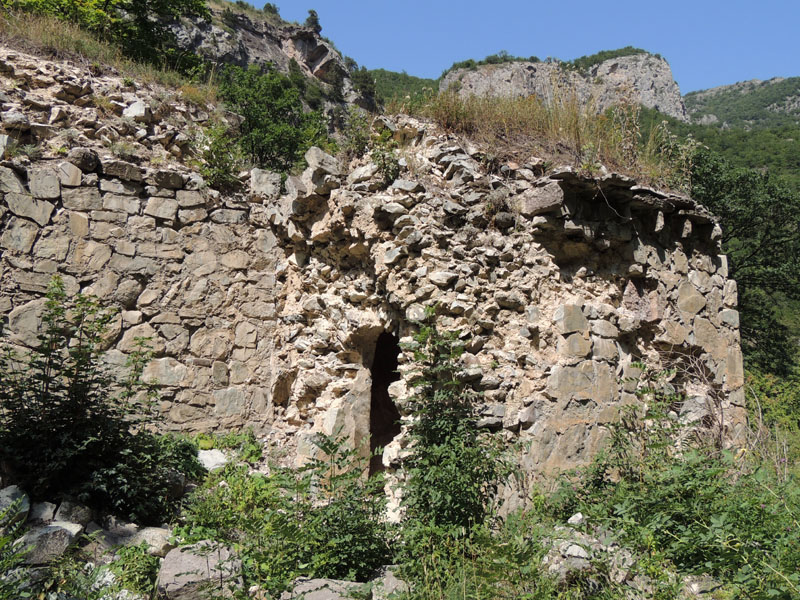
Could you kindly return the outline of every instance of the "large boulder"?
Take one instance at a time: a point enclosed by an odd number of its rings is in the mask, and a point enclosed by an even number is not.
[[[157,582],[158,593],[171,600],[200,600],[212,592],[223,597],[232,597],[232,590],[241,585],[240,575],[241,569],[241,561],[237,559],[230,549],[205,540],[196,544],[171,550],[163,560]]]
[[[74,544],[84,528],[80,524],[61,521],[54,521],[48,525],[29,529],[19,542],[29,550],[25,561],[32,565],[41,565],[46,564],[60,557],[68,548]]]
[[[305,600],[347,600],[355,597],[354,593],[362,590],[364,586],[358,583],[329,579],[314,579],[300,578],[294,582],[293,590],[285,592],[281,597],[281,600],[290,600],[298,598]]]

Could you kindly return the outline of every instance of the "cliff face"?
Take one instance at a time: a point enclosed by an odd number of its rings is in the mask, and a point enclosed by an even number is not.
[[[462,96],[526,96],[535,95],[545,99],[551,98],[557,89],[574,90],[582,103],[592,103],[600,111],[605,110],[624,96],[642,104],[684,121],[688,120],[686,110],[677,84],[674,80],[669,65],[664,59],[648,54],[638,54],[604,61],[593,67],[586,74],[562,68],[558,63],[513,62],[496,65],[484,65],[474,70],[460,69],[448,73],[440,82],[440,90],[445,90],[455,85]]]
[[[45,288],[53,274],[62,275],[69,293],[89,292],[120,308],[109,342],[109,366],[120,368],[137,337],[149,337],[156,354],[144,376],[158,381],[164,428],[193,431],[254,425],[290,458],[302,461],[313,452],[310,440],[314,432],[345,433],[356,445],[371,435],[386,442],[382,465],[394,470],[403,456],[410,355],[396,343],[410,339],[427,306],[437,306],[440,327],[461,330],[467,343],[465,374],[483,394],[482,426],[509,442],[526,441],[520,463],[531,474],[587,463],[604,441],[621,407],[635,402],[636,362],[683,367],[674,383],[688,390],[690,399],[680,411],[686,422],[713,421],[732,437],[743,422],[743,377],[735,289],[719,247],[720,230],[714,218],[688,198],[643,187],[620,175],[586,178],[568,168],[547,169],[534,156],[524,164],[508,164],[499,175],[485,171],[479,151],[429,124],[404,117],[377,121],[400,144],[401,177],[385,190],[379,168],[368,159],[346,166],[315,148],[308,152],[308,169],[282,186],[278,175],[253,169],[242,192],[225,196],[206,187],[201,177],[176,161],[180,146],[165,134],[200,117],[176,100],[156,114],[149,108],[162,93],[143,89],[127,92],[122,81],[4,51],[0,57],[0,79],[8,90],[1,109],[4,125],[34,139],[56,139],[71,127],[74,146],[67,154],[49,150],[41,159],[4,161],[0,167],[0,310],[14,344],[35,344]],[[118,140],[165,153],[159,164],[111,155],[104,142],[113,132]],[[84,99],[93,91],[119,104],[123,119],[102,118]],[[399,363],[399,380],[392,376],[394,359]]]
[[[305,74],[329,85],[341,79],[345,101],[366,106],[368,102],[354,89],[347,69],[339,52],[311,28],[285,23],[279,25],[250,17],[243,13],[231,13],[224,24],[221,10],[212,9],[213,18],[209,21],[197,19],[185,19],[171,26],[179,46],[214,63],[233,64],[244,67],[251,64],[270,65],[284,73],[288,73],[290,62],[294,59]]]

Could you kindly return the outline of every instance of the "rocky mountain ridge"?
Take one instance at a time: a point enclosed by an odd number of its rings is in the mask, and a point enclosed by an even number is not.
[[[788,124],[795,125],[800,124],[800,77],[783,78],[777,77],[767,80],[755,79],[689,93],[684,98],[689,116],[693,122],[706,125],[714,125],[725,128],[739,127],[749,129]]]
[[[647,53],[619,57],[604,61],[592,67],[585,73],[566,68],[557,62],[511,62],[494,65],[483,65],[473,69],[456,69],[446,74],[440,82],[439,90],[446,90],[454,86],[462,96],[527,96],[534,95],[546,99],[552,98],[554,94],[575,92],[582,103],[592,103],[598,111],[605,110],[624,97],[683,121],[688,120],[686,109],[668,63],[662,58]]]

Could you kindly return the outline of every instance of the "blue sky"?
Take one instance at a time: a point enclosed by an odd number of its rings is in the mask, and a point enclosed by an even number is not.
[[[557,57],[566,60],[598,51],[631,45],[662,54],[669,62],[682,93],[754,78],[800,76],[800,0],[674,0],[665,3],[652,0],[512,0],[506,1],[382,0],[276,0],[282,16],[288,20],[304,21],[311,7],[318,12],[324,35],[333,41],[342,52],[369,68],[383,68],[436,79],[454,61],[487,56],[502,50],[521,56]]]

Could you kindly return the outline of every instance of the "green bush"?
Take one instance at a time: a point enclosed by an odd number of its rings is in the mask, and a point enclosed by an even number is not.
[[[154,592],[160,565],[159,558],[150,554],[146,541],[137,546],[126,546],[118,548],[116,552],[117,557],[110,567],[122,587],[136,593],[151,597]]]
[[[172,498],[169,491],[177,474],[197,475],[200,468],[193,456],[194,449],[188,442],[157,436],[137,429],[147,417],[151,387],[142,382],[141,375],[149,356],[142,339],[138,350],[131,353],[128,363],[128,375],[121,381],[114,381],[102,359],[108,324],[114,314],[92,297],[80,294],[68,301],[62,280],[55,277],[49,287],[43,314],[43,327],[36,346],[19,355],[6,343],[0,356],[0,455],[9,476],[35,498],[51,500],[72,496],[97,508],[104,509],[134,520],[159,522],[168,516]]]
[[[186,72],[200,62],[197,57],[178,48],[175,36],[169,28],[170,21],[186,17],[208,18],[210,14],[204,0],[107,0],[103,3],[92,0],[13,0],[2,4],[26,11],[53,16],[75,23],[104,39],[120,46],[129,58],[171,67]]]
[[[357,109],[350,107],[346,114],[344,125],[341,132],[342,137],[340,145],[340,150],[346,160],[363,157],[369,149],[371,141],[371,128],[366,113]]]
[[[240,149],[235,135],[229,128],[221,124],[209,126],[203,131],[198,142],[200,146],[200,156],[203,161],[199,168],[201,174],[211,187],[224,191],[234,190],[239,184],[237,174],[243,163]]]
[[[385,500],[381,478],[364,479],[365,460],[359,458],[356,451],[344,448],[344,440],[321,436],[315,441],[325,458],[313,460],[301,470],[276,469],[269,475],[251,473],[245,465],[231,465],[211,475],[202,488],[193,495],[176,534],[186,542],[210,539],[238,546],[243,560],[246,583],[259,585],[272,594],[279,594],[298,576],[365,580],[379,567],[390,562],[389,526],[385,522]]]
[[[400,164],[395,152],[397,144],[391,137],[391,133],[387,130],[375,139],[372,140],[372,150],[371,157],[373,162],[377,166],[382,177],[384,186],[387,187],[393,183],[398,177],[400,173]]]
[[[484,523],[499,485],[510,473],[510,469],[499,448],[489,437],[480,434],[477,425],[476,395],[460,377],[458,359],[463,352],[463,346],[458,342],[456,333],[442,333],[436,327],[434,313],[431,308],[412,345],[418,370],[410,380],[415,392],[408,405],[415,418],[410,427],[411,452],[405,464],[408,478],[402,494],[405,513],[405,526],[411,533],[416,527],[428,531],[439,528],[451,535],[465,532]]]
[[[31,598],[31,592],[27,589],[30,575],[27,571],[25,560],[28,550],[23,546],[14,542],[23,534],[24,522],[16,518],[21,504],[21,500],[16,500],[0,513],[0,598],[17,599]]]
[[[800,488],[794,480],[779,481],[771,465],[747,461],[745,452],[720,451],[716,445],[700,441],[679,451],[674,438],[681,425],[668,414],[682,398],[671,390],[671,384],[663,380],[641,388],[648,398],[647,408],[631,409],[612,430],[612,441],[607,451],[586,471],[578,485],[568,481],[550,501],[555,513],[563,519],[577,510],[588,516],[589,521],[616,533],[624,544],[643,554],[658,555],[684,573],[714,575],[736,597],[790,599],[800,595],[800,537],[798,527],[800,512]]]
[[[329,144],[326,125],[321,112],[304,112],[299,90],[292,78],[271,70],[263,70],[252,64],[247,70],[234,66],[224,69],[220,75],[220,93],[225,102],[243,117],[238,138],[242,149],[256,165],[285,172],[301,162],[304,154],[312,145],[325,146]]]

